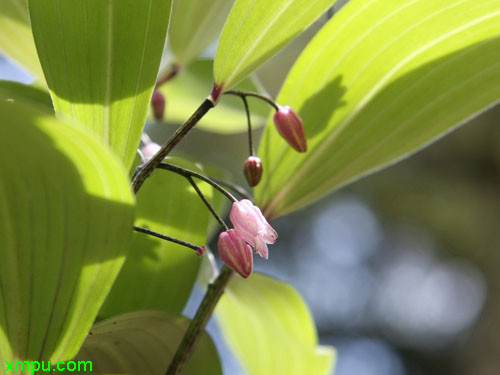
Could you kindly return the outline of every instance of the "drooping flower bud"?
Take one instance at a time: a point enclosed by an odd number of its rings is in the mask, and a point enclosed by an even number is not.
[[[245,160],[243,168],[243,172],[248,183],[252,187],[257,186],[260,181],[262,176],[263,170],[262,163],[259,157],[254,156],[250,156]]]
[[[151,141],[146,144],[140,149],[142,157],[142,162],[145,163],[151,159],[161,148],[161,146],[154,142]]]
[[[155,119],[159,121],[163,120],[166,103],[165,97],[163,95],[159,90],[154,90],[151,101],[153,112]]]
[[[206,253],[206,246],[201,246],[196,250],[196,254],[201,257],[202,256]]]
[[[244,278],[246,278],[252,273],[253,267],[253,256],[251,247],[246,243],[244,241],[240,234],[233,228],[219,234],[218,244],[218,248],[220,256],[223,262]]]
[[[302,120],[292,108],[288,106],[279,106],[273,117],[274,123],[279,133],[293,148],[299,152],[307,152],[307,143],[304,131],[304,128]]]
[[[277,233],[266,220],[257,206],[253,205],[251,201],[245,199],[240,201],[234,202],[230,214],[230,219],[235,229],[247,243],[254,247],[256,252],[265,259],[268,259],[268,251],[267,244],[273,244],[277,238]]]

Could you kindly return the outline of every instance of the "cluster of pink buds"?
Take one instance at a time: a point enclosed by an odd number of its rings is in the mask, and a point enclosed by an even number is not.
[[[221,258],[227,265],[243,277],[246,278],[250,275],[253,269],[253,259],[251,246],[264,259],[268,259],[268,251],[267,244],[273,244],[277,238],[277,234],[261,213],[260,209],[254,205],[248,200],[245,199],[237,202],[234,202],[230,213],[230,219],[234,227],[220,234],[218,242],[218,247]]]

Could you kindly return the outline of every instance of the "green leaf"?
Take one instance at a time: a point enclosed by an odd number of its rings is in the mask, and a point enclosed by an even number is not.
[[[216,54],[214,72],[216,85],[225,88],[229,88],[244,78],[266,61],[304,30],[316,19],[333,4],[334,0],[236,0],[222,32]]]
[[[278,101],[293,107],[303,119],[309,148],[307,154],[297,154],[281,140],[270,120],[260,146],[259,154],[265,166],[263,179],[256,192],[256,198],[268,217],[276,217],[300,208],[355,179],[384,167],[421,148],[499,101],[500,95],[500,1],[444,0],[437,2],[433,0],[382,0],[367,1],[353,0],[342,9],[313,40],[296,62],[279,95]]]
[[[168,42],[169,47],[175,58],[175,62],[181,65],[185,65],[201,54],[219,35],[225,20],[230,10],[234,0],[182,0],[173,2],[171,24],[169,29]]]
[[[100,313],[100,317],[108,317],[126,312],[146,309],[163,310],[179,314],[183,311],[197,277],[200,261],[194,250],[140,233],[133,233],[132,248],[122,269]],[[193,188],[184,177],[169,171],[157,170],[144,184],[137,196],[136,225],[199,245],[206,245],[210,213]],[[193,170],[198,170],[192,163],[176,158],[168,158],[169,162]],[[210,201],[214,190],[207,184],[195,180],[201,190]]]
[[[165,95],[167,103],[166,108],[166,121],[182,123],[193,113],[212,88],[213,82],[212,60],[198,60],[191,64],[176,77],[160,87],[160,91]],[[240,98],[232,96],[224,96],[215,109],[206,114],[197,125],[198,129],[224,134],[232,134],[247,131],[247,121],[243,104]],[[259,100],[250,98],[249,102],[252,118],[252,127],[257,128],[264,125],[270,109],[269,105]],[[236,89],[244,91],[259,91],[249,78],[237,84]]]
[[[26,85],[18,82],[10,81],[0,80],[0,97],[6,98],[3,100],[14,101],[20,101],[25,103],[28,102],[32,104],[37,105],[48,110],[53,112],[52,102],[50,96],[47,91],[34,86]]]
[[[44,77],[36,50],[30,25],[27,4],[26,0],[2,0],[0,3],[0,25],[2,25],[0,29],[0,51],[12,59],[43,83]]]
[[[97,323],[92,329],[79,353],[74,360],[79,361],[92,361],[92,374],[124,374],[147,375],[163,375],[175,352],[189,323],[189,319],[170,316],[163,312],[142,311],[126,314]],[[215,346],[207,334],[203,334],[195,347],[191,357],[182,373],[186,375],[221,375],[222,371]]]
[[[248,375],[258,375],[293,374],[327,375],[331,374],[335,355],[333,348],[317,346],[317,335],[311,315],[302,299],[292,287],[269,277],[259,274],[253,274],[246,280],[236,276],[232,278],[216,309],[217,321],[230,347],[240,360]]]
[[[91,134],[56,120],[47,112],[36,111],[30,107],[5,101],[2,97],[0,101],[0,114],[2,121],[0,128],[0,263],[2,267],[0,274],[0,356],[3,360],[69,360],[76,354],[88,331],[123,262],[132,230],[134,200],[126,173],[121,163],[110,150]]]
[[[91,129],[104,139],[121,158],[128,169],[132,164],[145,120],[161,57],[170,13],[171,0],[72,0],[29,0],[30,15],[37,48],[56,111]]]

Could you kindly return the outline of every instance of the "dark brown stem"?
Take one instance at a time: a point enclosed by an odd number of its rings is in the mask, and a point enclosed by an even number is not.
[[[258,98],[266,102],[270,105],[276,110],[279,110],[278,104],[273,100],[268,97],[265,96],[257,93],[251,92],[246,92],[234,90],[231,90],[224,92],[224,95],[228,94],[229,95],[233,95],[238,96],[243,98],[249,96]]]
[[[234,196],[221,186],[218,182],[213,179],[203,175],[197,172],[166,162],[161,162],[157,167],[158,169],[162,169],[174,172],[185,177],[190,176],[195,177],[207,183],[213,187],[224,195],[233,202],[236,202],[237,200]]]
[[[238,194],[242,197],[251,201],[253,201],[251,194],[247,192],[244,188],[230,181],[218,179],[211,179],[218,184],[226,187],[232,190]]]
[[[214,107],[213,100],[208,96],[187,121],[176,130],[176,131],[161,148],[134,176],[132,180],[132,188],[134,193],[137,194],[137,193],[144,182],[151,174],[154,170],[172,150],[189,132],[210,109]]]
[[[187,247],[196,251],[199,251],[204,246],[199,246],[176,238],[159,233],[146,228],[141,227],[137,226],[133,226],[134,230],[141,233],[149,235],[155,237]]]
[[[229,230],[228,226],[226,224],[209,201],[207,199],[203,193],[199,188],[196,183],[191,176],[186,176],[186,178],[195,190],[200,198],[204,203],[208,209],[215,218],[224,229],[225,231]]]
[[[233,273],[233,272],[229,267],[224,266],[214,283],[210,284],[204,297],[180,344],[166,372],[166,375],[175,375],[180,374],[190,356],[197,341],[204,329],[208,320],[212,314],[216,305],[220,298]]]
[[[241,96],[241,98],[244,104],[247,119],[248,129],[248,134],[249,150],[249,154],[250,156],[254,156],[253,138],[252,136],[251,117],[249,108],[247,100],[245,96]]]

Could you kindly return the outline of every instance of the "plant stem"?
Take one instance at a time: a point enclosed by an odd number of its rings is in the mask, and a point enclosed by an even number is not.
[[[213,181],[232,190],[244,198],[253,201],[251,194],[247,192],[244,188],[230,181],[223,180],[219,179],[213,179]]]
[[[170,67],[163,75],[159,77],[156,83],[155,88],[156,89],[170,80],[175,77],[179,73],[180,69],[180,65],[176,63],[172,63]]]
[[[278,104],[273,100],[268,97],[265,96],[257,93],[251,92],[246,92],[234,90],[230,90],[223,93],[226,94],[238,96],[242,98],[249,96],[258,98],[266,102],[272,106],[275,110],[279,110]]]
[[[241,98],[244,104],[247,119],[248,129],[248,134],[249,150],[249,154],[250,156],[254,156],[253,138],[252,135],[251,118],[248,104],[247,100],[245,96],[241,96]]]
[[[158,169],[162,169],[174,172],[181,175],[185,177],[189,176],[194,177],[203,181],[209,184],[224,195],[229,199],[234,202],[238,201],[235,197],[214,180],[197,172],[188,169],[172,164],[165,162],[161,162],[157,167]]]
[[[219,223],[224,229],[225,231],[230,230],[224,221],[216,211],[212,205],[206,198],[202,191],[199,188],[196,183],[191,176],[186,176],[186,178],[190,183],[197,193],[208,209]]]
[[[224,266],[216,280],[208,286],[208,289],[198,309],[195,316],[191,322],[167,370],[165,375],[176,375],[180,374],[190,356],[198,338],[204,329],[208,320],[212,314],[214,309],[231,277],[234,272],[229,267]]]
[[[177,129],[176,131],[161,148],[134,176],[132,180],[132,188],[134,193],[137,194],[137,193],[144,182],[154,170],[172,150],[189,132],[210,109],[214,107],[214,104],[211,97],[207,97],[186,122]]]
[[[196,251],[199,251],[202,246],[199,246],[179,239],[172,237],[156,232],[149,229],[137,226],[133,226],[134,230],[138,232],[153,236],[158,238],[178,244],[192,249]]]

